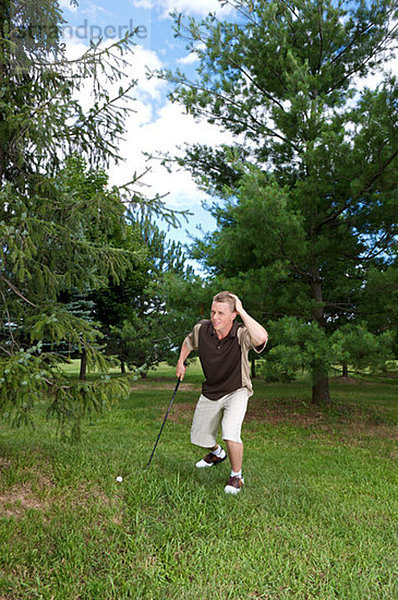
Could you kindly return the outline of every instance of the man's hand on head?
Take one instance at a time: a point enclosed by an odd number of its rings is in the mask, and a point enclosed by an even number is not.
[[[234,297],[235,301],[235,310],[240,317],[243,312],[244,312],[243,305],[241,301],[237,295],[233,294],[230,294]]]

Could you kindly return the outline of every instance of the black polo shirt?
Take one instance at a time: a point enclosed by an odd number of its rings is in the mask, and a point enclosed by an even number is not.
[[[199,356],[205,378],[202,388],[203,395],[210,400],[218,400],[222,397],[242,387],[247,387],[249,395],[253,393],[249,374],[250,368],[248,357],[248,351],[252,348],[258,352],[262,351],[265,345],[255,348],[252,344],[247,328],[242,324],[234,321],[229,334],[220,341],[210,320],[203,320],[198,323],[184,341],[188,348],[199,352]]]

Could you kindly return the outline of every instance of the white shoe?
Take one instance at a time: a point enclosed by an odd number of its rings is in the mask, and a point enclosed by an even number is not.
[[[227,484],[224,489],[225,493],[232,494],[238,494],[241,490],[242,489],[244,484],[244,480],[243,477],[234,476],[233,478],[232,475],[229,479]]]
[[[203,468],[212,467],[212,466],[224,461],[227,457],[227,455],[225,451],[221,448],[222,452],[221,452],[220,456],[217,456],[211,452],[209,453],[202,459],[196,463],[196,467],[199,468]]]

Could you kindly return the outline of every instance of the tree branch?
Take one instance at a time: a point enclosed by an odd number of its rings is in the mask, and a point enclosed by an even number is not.
[[[33,303],[26,298],[25,297],[6,277],[3,276],[5,275],[0,275],[1,278],[14,292],[15,293],[27,303],[35,308],[39,307]]]
[[[339,89],[345,81],[351,77],[354,74],[360,70],[360,68],[365,66],[381,48],[384,42],[388,39],[398,26],[395,26],[390,33],[383,38],[380,42],[375,49],[373,53],[364,60],[363,60],[361,64],[356,66],[347,72],[345,76],[341,79],[334,85],[325,92],[328,93],[336,89]],[[334,60],[330,63],[333,64]]]
[[[7,304],[6,298],[2,290],[0,290],[4,305],[7,316],[8,327],[11,338],[13,345],[16,345],[16,341],[13,334],[11,324],[12,323]],[[11,353],[9,353],[10,355],[11,357]]]
[[[248,78],[253,85],[255,87],[268,99],[275,104],[285,113],[285,110],[281,102],[280,102],[260,86],[246,70],[242,67],[237,62],[229,60],[230,64],[242,73],[243,76]]]
[[[319,232],[322,227],[332,221],[339,217],[352,203],[360,197],[362,193],[369,191],[369,190],[378,177],[379,177],[383,174],[385,170],[398,155],[398,147],[385,162],[381,165],[379,169],[371,178],[361,189],[354,198],[352,198],[346,202],[344,206],[334,213],[322,221],[317,226],[316,230]]]
[[[220,93],[195,84],[194,82],[179,80],[175,80],[174,82],[188,87],[193,90],[201,91],[214,96],[223,100],[226,104],[234,107],[241,113],[243,109],[241,104],[227,97]],[[257,133],[258,129],[265,130],[269,136],[275,137],[281,140],[288,145],[298,153],[300,153],[300,148],[294,144],[289,140],[280,134],[268,128],[262,123],[257,120],[252,114],[246,110],[247,116],[257,125],[257,129],[245,122],[245,125]],[[197,114],[205,116],[207,115],[217,121],[235,122],[240,124],[240,121],[222,115],[217,116],[202,109],[203,110],[197,110]]]

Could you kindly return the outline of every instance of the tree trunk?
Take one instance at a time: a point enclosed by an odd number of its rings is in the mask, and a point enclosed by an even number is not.
[[[87,367],[87,356],[86,351],[83,347],[81,356],[80,373],[79,378],[82,382],[86,379]]]
[[[326,403],[330,403],[329,382],[327,367],[319,360],[314,360],[312,367],[312,402],[316,404]],[[312,313],[313,319],[317,322],[320,327],[325,328],[324,306],[323,303],[321,281],[318,273],[311,283],[311,299],[315,301]]]
[[[348,369],[348,365],[347,362],[344,361],[342,364],[342,376],[344,377],[348,377],[349,373]]]
[[[121,373],[124,374],[126,373],[126,370],[125,363],[122,359],[121,362]]]
[[[313,381],[312,388],[312,403],[317,404],[326,403],[330,403],[329,382],[328,373],[323,364],[321,363],[313,363],[312,374]]]

